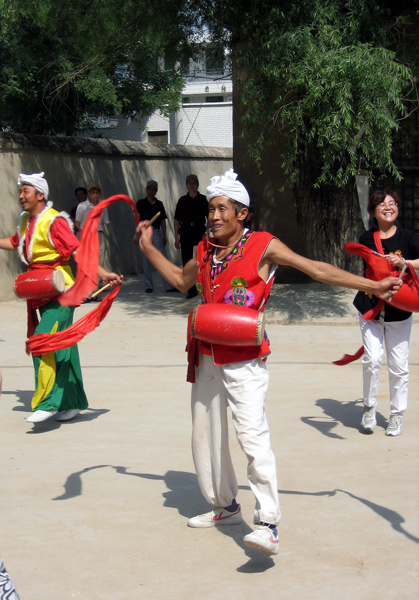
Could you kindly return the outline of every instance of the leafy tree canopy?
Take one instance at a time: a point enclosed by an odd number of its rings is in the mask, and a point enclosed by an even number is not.
[[[250,150],[256,159],[260,160],[261,152],[275,138],[274,131],[279,129],[286,137],[287,143],[283,161],[291,183],[296,181],[301,170],[312,163],[316,172],[315,185],[328,184],[343,186],[363,168],[380,170],[399,175],[392,158],[393,139],[402,122],[418,105],[417,75],[418,71],[418,52],[416,11],[400,17],[400,11],[416,3],[381,2],[376,0],[282,0],[274,2],[267,0],[232,0],[201,0],[200,4],[211,25],[213,32],[223,39],[223,26],[230,30],[236,70],[235,85],[240,86],[241,101],[244,105],[244,135],[248,138]]]
[[[182,60],[189,55],[194,27],[188,2],[177,0],[52,0],[0,0],[0,129],[28,133],[73,134],[82,129],[90,126],[88,115],[109,116],[118,113],[132,117],[148,115],[158,109],[168,113],[178,107],[182,86],[181,70]],[[162,68],[161,57],[176,57],[177,61],[168,59],[169,68]]]

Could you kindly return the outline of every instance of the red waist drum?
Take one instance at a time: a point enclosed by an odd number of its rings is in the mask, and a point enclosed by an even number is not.
[[[231,346],[260,346],[263,340],[265,329],[265,314],[252,309],[236,305],[222,304],[215,303],[213,304],[202,304],[197,306],[192,313],[190,332],[191,336],[211,344],[219,344]]]
[[[17,276],[14,283],[14,291],[19,298],[29,300],[35,299],[40,300],[47,300],[65,292],[65,281],[63,272],[56,269],[39,269],[37,270],[30,270]]]

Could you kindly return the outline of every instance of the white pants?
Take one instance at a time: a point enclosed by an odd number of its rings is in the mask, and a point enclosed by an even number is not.
[[[208,503],[215,507],[229,506],[238,493],[237,482],[229,450],[227,408],[230,407],[237,438],[248,459],[247,475],[250,487],[256,498],[254,522],[265,522],[276,525],[280,519],[280,512],[275,457],[271,449],[269,430],[265,413],[265,406],[269,377],[265,363],[260,359],[219,366],[215,366],[212,357],[200,354],[201,363],[196,373],[196,383],[192,385],[192,417],[193,423],[192,446],[193,456],[200,489]]]
[[[409,369],[408,364],[409,342],[412,324],[412,316],[406,320],[394,322],[385,322],[381,313],[379,320],[369,321],[359,317],[364,347],[363,370],[363,401],[365,406],[371,407],[377,405],[377,391],[379,374],[385,345],[387,356],[389,375],[390,399],[390,414],[402,413],[407,409]]]
[[[142,261],[144,278],[145,288],[148,289],[154,289],[152,274],[152,265],[144,253],[142,253]],[[167,258],[166,248],[163,242],[162,234],[161,229],[153,229],[153,233],[152,242],[155,247],[162,253],[165,258]],[[166,291],[172,288],[171,284],[167,282],[164,278],[160,276],[162,280],[165,291]]]

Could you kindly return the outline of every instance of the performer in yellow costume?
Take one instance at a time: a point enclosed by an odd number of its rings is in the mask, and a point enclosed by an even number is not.
[[[63,273],[66,289],[73,284],[74,278],[71,269],[67,263],[71,255],[77,250],[79,243],[72,230],[70,219],[66,213],[60,213],[52,208],[52,202],[47,202],[49,189],[43,173],[29,175],[20,174],[18,182],[20,188],[19,199],[23,210],[16,234],[9,238],[0,238],[0,249],[17,250],[23,262],[34,272],[38,269],[57,269]],[[82,410],[87,408],[88,404],[83,385],[77,344],[70,347],[33,357],[35,372],[35,391],[32,401],[33,414],[26,419],[30,422],[38,422],[46,420],[58,412],[57,420],[64,421],[72,419]],[[54,333],[68,328],[73,322],[74,306],[69,307],[60,305],[53,297],[52,299],[28,300],[28,337],[36,333]],[[120,277],[99,267],[98,274],[105,283],[120,283]],[[38,324],[37,309],[41,318]]]

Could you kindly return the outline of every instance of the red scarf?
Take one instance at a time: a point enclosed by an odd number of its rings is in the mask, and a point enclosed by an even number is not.
[[[89,213],[83,228],[79,247],[76,254],[77,272],[74,284],[70,289],[55,299],[63,306],[78,306],[91,292],[97,288],[97,274],[99,263],[99,236],[97,230],[101,213],[104,208],[119,200],[123,200],[132,206],[137,226],[139,222],[138,213],[134,201],[126,195],[115,195],[97,204]],[[31,351],[35,356],[73,346],[87,334],[94,330],[106,316],[110,309],[113,301],[121,288],[120,284],[112,290],[100,303],[97,307],[67,329],[53,334],[41,334],[31,335],[25,344],[28,355]]]
[[[347,251],[351,254],[355,253],[362,257],[367,263],[366,273],[366,277],[374,281],[378,281],[388,276],[397,276],[397,271],[387,260],[362,244],[348,243],[345,246]],[[396,308],[410,312],[419,312],[419,279],[414,269],[409,264],[403,277],[403,282],[402,286],[396,295],[391,298],[391,304]],[[354,355],[345,354],[342,359],[332,362],[340,367],[355,361],[363,355],[364,351],[363,345]],[[383,310],[384,302],[389,303],[390,299],[384,300],[380,298],[376,306],[361,316],[366,320],[374,320],[378,313]],[[374,242],[379,254],[384,255],[384,252],[381,241],[379,231],[374,231]]]

